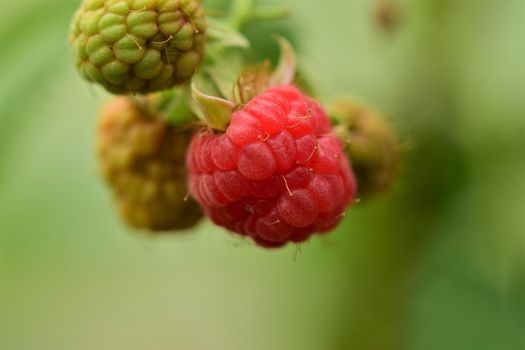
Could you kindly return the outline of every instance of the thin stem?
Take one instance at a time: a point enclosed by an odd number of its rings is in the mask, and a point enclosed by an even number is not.
[[[248,21],[252,14],[256,5],[257,0],[233,0],[231,6],[230,10],[231,14],[229,17],[228,22],[231,27],[237,30],[240,30],[244,24]]]
[[[261,8],[257,9],[253,12],[249,18],[250,21],[261,21],[278,20],[287,18],[290,16],[290,12],[288,8],[284,6],[276,5],[278,6],[273,6],[265,8]]]

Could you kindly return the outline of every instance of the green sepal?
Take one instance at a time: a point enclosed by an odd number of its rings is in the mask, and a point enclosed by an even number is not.
[[[208,79],[215,87],[223,98],[232,99],[233,95],[232,89],[244,64],[243,53],[236,49],[232,49],[224,52],[211,64],[204,67],[203,71],[204,79]],[[198,86],[202,86],[200,82]]]
[[[207,34],[209,44],[216,45],[223,48],[230,48],[234,47],[241,48],[246,48],[250,47],[250,43],[248,39],[241,33],[237,30],[217,20],[209,19]]]
[[[217,97],[205,94],[198,89],[194,83],[192,85],[192,94],[195,102],[202,111],[201,117],[208,127],[215,130],[224,131],[230,122],[232,114],[236,106],[234,102]]]

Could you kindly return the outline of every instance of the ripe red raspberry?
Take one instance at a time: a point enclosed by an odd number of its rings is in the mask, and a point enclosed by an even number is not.
[[[190,147],[187,159],[189,172],[189,185],[192,196],[202,205],[207,215],[217,224],[242,235],[251,237],[258,244],[265,247],[278,247],[290,242],[303,242],[316,232],[326,232],[334,228],[340,221],[347,207],[354,197],[356,186],[354,176],[342,149],[342,145],[332,133],[331,125],[324,111],[319,104],[304,95],[295,86],[285,85],[270,88],[250,101],[245,107],[233,113],[230,124],[223,134],[203,133],[195,136]]]

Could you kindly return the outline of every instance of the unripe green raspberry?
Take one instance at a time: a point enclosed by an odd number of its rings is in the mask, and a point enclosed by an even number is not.
[[[98,125],[97,151],[101,170],[105,179],[114,192],[122,217],[133,227],[155,231],[181,230],[194,226],[202,216],[199,206],[187,195],[185,157],[190,140],[193,134],[192,130],[181,126],[173,126],[155,117],[145,98],[115,97],[103,108]]]
[[[77,66],[82,76],[89,81],[99,83],[112,93],[146,93],[166,89],[188,80],[198,68],[203,59],[204,54],[206,23],[206,14],[199,0],[85,0],[73,18],[70,37]]]
[[[336,125],[336,132],[347,144],[345,151],[351,162],[358,182],[358,194],[360,198],[365,199],[383,193],[389,189],[393,183],[398,169],[400,158],[399,144],[393,130],[385,118],[375,111],[348,100],[340,100],[331,105],[329,111],[331,117]]]

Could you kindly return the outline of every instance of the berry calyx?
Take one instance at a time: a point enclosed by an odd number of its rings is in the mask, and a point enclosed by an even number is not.
[[[194,131],[186,127],[168,124],[151,111],[155,110],[147,98],[115,97],[103,108],[99,120],[97,138],[97,151],[101,172],[114,193],[118,207],[123,218],[130,226],[151,231],[166,231],[187,229],[195,225],[203,215],[196,201],[187,198],[188,192],[186,181],[185,155]]]
[[[204,55],[206,24],[206,14],[199,0],[85,0],[73,18],[70,37],[77,67],[84,78],[89,81],[99,83],[112,93],[146,93],[162,90],[184,82],[191,78],[203,60]]]
[[[303,242],[315,233],[328,232],[339,224],[347,207],[354,198],[356,187],[354,176],[342,149],[341,143],[332,132],[330,123],[324,111],[318,103],[304,95],[294,85],[282,85],[268,88],[232,114],[231,120],[224,132],[205,132],[196,135],[191,144],[187,159],[189,174],[189,185],[192,196],[200,203],[206,213],[215,223],[241,235],[250,237],[259,245],[265,247],[278,247],[290,242]]]

